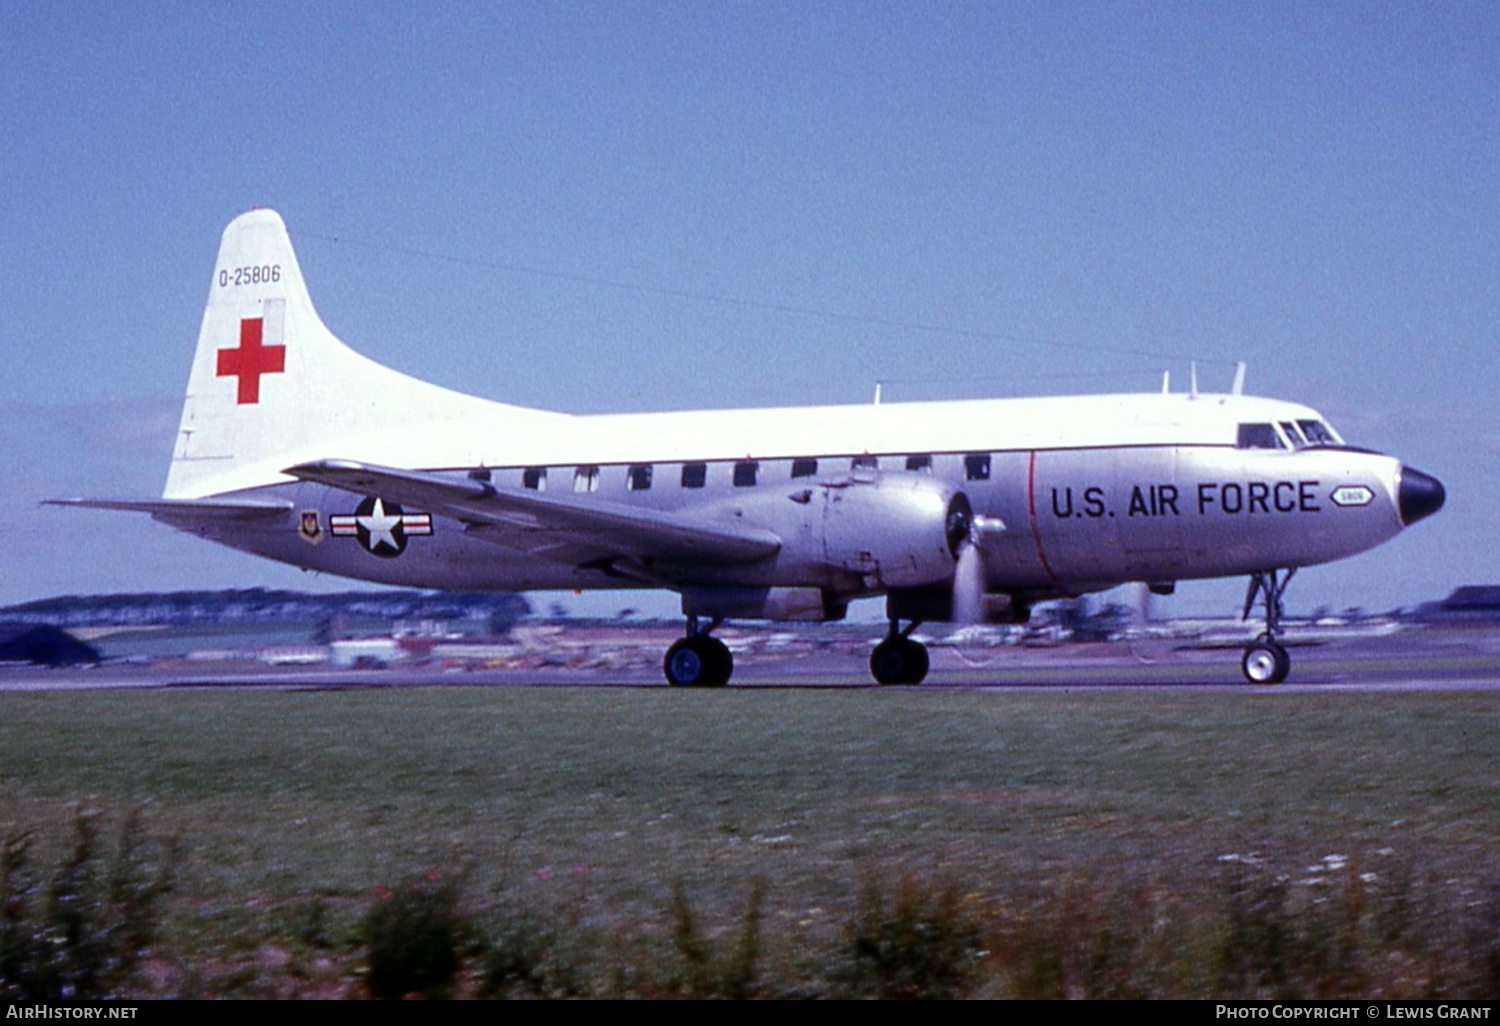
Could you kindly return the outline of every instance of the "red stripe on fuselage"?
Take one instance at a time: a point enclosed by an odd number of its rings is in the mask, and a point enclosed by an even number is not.
[[[1049,564],[1044,552],[1040,535],[1035,506],[1035,466],[1037,453],[1033,449],[1029,454],[1027,489],[1027,494],[1031,531],[1037,555],[1042,567],[1053,583],[1060,583],[1058,577]]]

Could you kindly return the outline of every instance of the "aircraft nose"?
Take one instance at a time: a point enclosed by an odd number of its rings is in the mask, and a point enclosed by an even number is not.
[[[1398,494],[1398,507],[1401,520],[1404,526],[1409,526],[1441,509],[1446,497],[1444,486],[1436,478],[1409,467],[1402,466]]]

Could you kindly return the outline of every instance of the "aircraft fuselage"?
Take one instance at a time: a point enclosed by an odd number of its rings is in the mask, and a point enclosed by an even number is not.
[[[241,497],[271,496],[291,501],[286,516],[247,525],[195,521],[176,525],[246,551],[314,570],[407,586],[476,589],[550,589],[642,587],[817,588],[844,599],[927,584],[906,554],[883,560],[881,534],[902,531],[873,508],[862,518],[859,501],[901,483],[966,496],[979,520],[978,542],[984,551],[985,590],[1037,598],[1087,592],[1122,583],[1241,575],[1269,567],[1302,567],[1348,556],[1379,544],[1400,531],[1402,466],[1392,457],[1337,445],[1266,449],[1236,447],[1238,424],[1318,420],[1309,409],[1260,398],[1134,395],[1121,413],[1132,424],[1114,429],[1092,409],[1094,433],[1145,436],[1138,421],[1153,409],[1162,432],[1210,432],[1216,424],[1220,440],[1178,444],[1138,437],[1132,444],[859,453],[818,450],[759,456],[748,446],[739,458],[701,459],[705,438],[681,438],[674,459],[605,462],[620,440],[652,433],[661,417],[734,421],[738,412],[567,418],[568,435],[586,439],[567,461],[562,440],[524,439],[533,459],[509,465],[475,459],[467,466],[428,467],[461,480],[485,479],[498,490],[566,494],[578,502],[648,509],[763,527],[781,539],[781,548],[766,559],[730,564],[677,564],[662,558],[631,566],[539,556],[480,537],[464,522],[405,508],[389,517],[425,517],[413,530],[401,519],[373,541],[358,525],[362,499],[346,490],[303,481],[229,493]],[[1034,436],[1042,431],[1038,418],[1080,415],[1078,398],[951,404],[967,414],[1002,413],[1011,402],[1023,405]],[[949,404],[846,408],[849,417],[916,421]],[[828,521],[843,516],[854,539],[845,549],[829,541]],[[768,419],[803,411],[759,411]]]

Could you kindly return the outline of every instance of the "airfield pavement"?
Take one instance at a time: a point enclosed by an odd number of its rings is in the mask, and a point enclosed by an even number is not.
[[[1080,688],[1132,688],[1290,692],[1315,690],[1346,691],[1500,690],[1500,629],[1453,629],[1291,644],[1292,672],[1288,682],[1269,688],[1247,684],[1239,671],[1240,650],[1235,647],[1189,647],[1167,640],[1058,645],[1054,647],[932,648],[932,671],[925,683],[909,690]],[[170,663],[58,668],[0,667],[0,691],[184,688],[312,688],[510,686],[666,688],[661,672],[654,667],[598,668],[473,669],[430,666],[353,669],[273,666],[242,661],[200,664]],[[876,688],[859,653],[825,651],[793,654],[758,653],[738,659],[731,689]]]

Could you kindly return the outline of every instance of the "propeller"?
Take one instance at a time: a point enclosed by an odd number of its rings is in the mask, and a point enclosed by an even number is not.
[[[950,550],[955,559],[951,608],[952,622],[965,625],[983,624],[985,617],[985,582],[986,576],[983,554],[978,541],[979,525],[967,497],[960,493],[954,497],[949,506],[946,527],[946,533]]]

